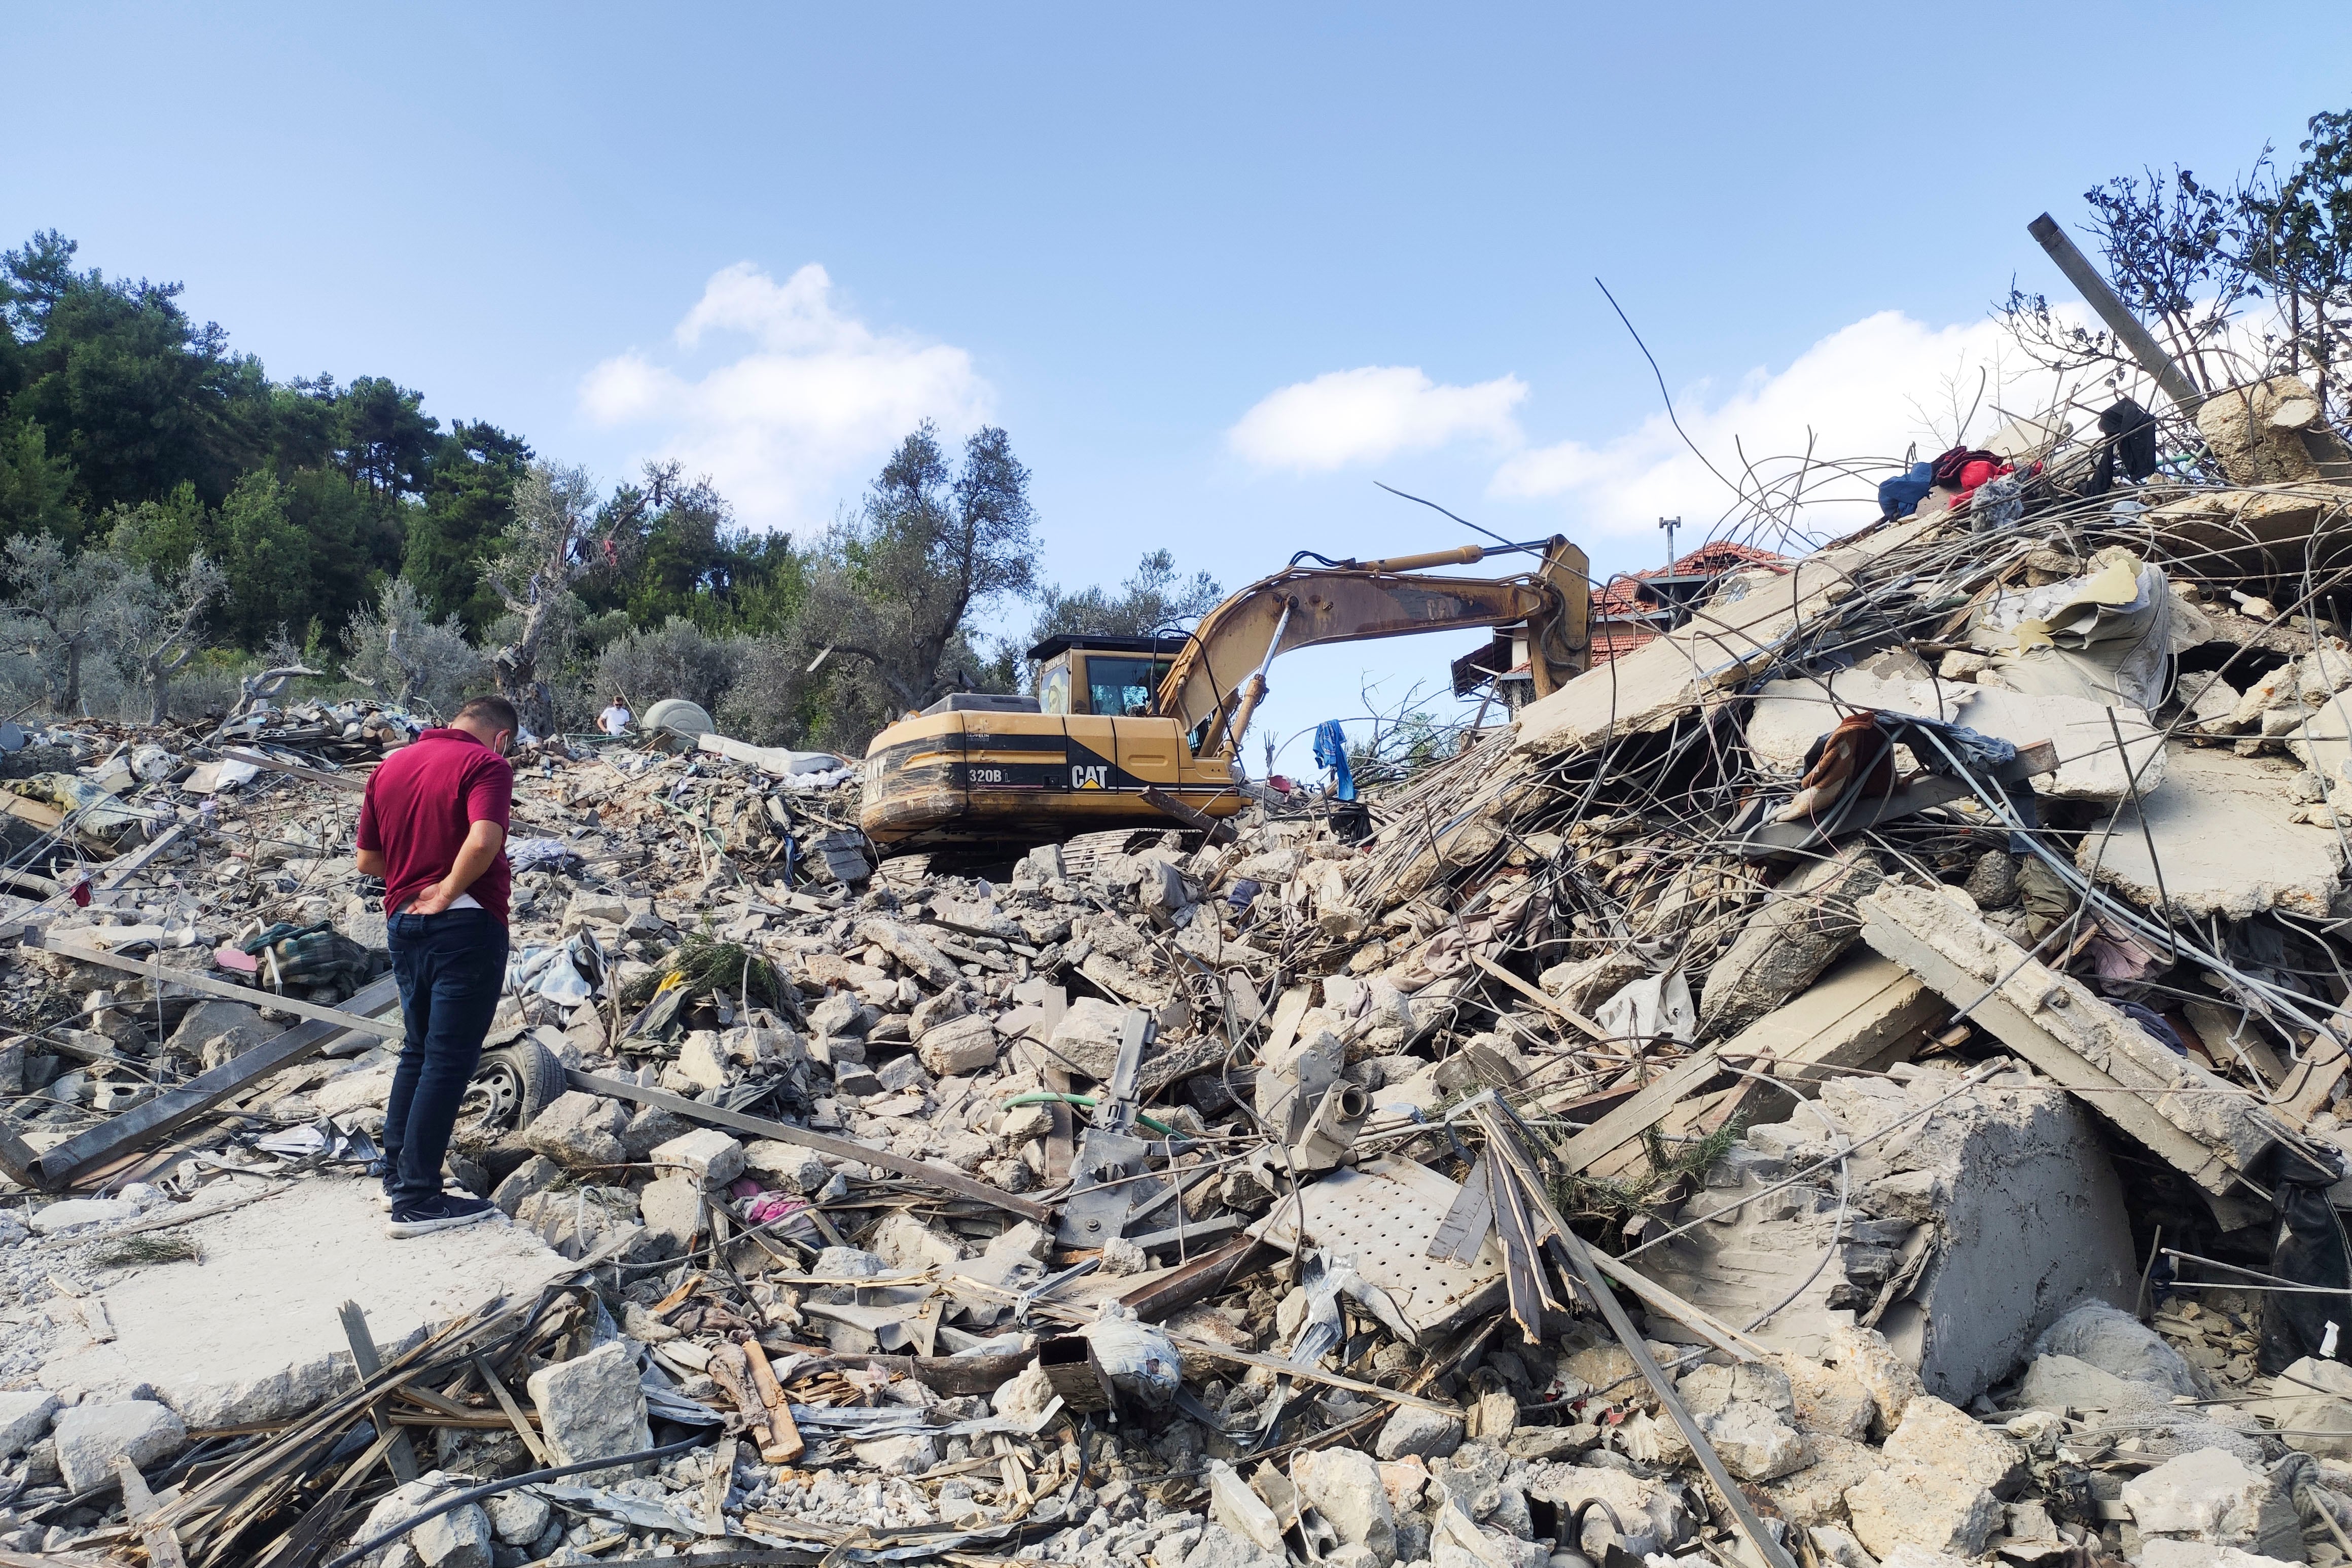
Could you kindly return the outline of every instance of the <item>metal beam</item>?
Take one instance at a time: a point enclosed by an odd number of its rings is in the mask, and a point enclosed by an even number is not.
[[[404,1038],[404,1026],[358,1016],[348,1007],[333,1007],[280,995],[276,993],[163,965],[157,960],[127,958],[100,949],[53,938],[28,927],[22,939],[22,947],[49,952],[81,962],[110,967],[202,993],[293,1015],[303,1019],[337,1024],[350,1030],[394,1041]]]

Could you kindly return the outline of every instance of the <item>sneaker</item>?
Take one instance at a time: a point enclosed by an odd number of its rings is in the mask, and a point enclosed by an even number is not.
[[[373,1200],[380,1212],[390,1213],[394,1202],[393,1195],[388,1190],[379,1188]],[[445,1173],[443,1180],[443,1193],[447,1195],[466,1195],[455,1178]]]
[[[489,1201],[444,1194],[430,1199],[394,1206],[385,1231],[392,1238],[409,1238],[479,1223],[499,1216],[499,1211]]]

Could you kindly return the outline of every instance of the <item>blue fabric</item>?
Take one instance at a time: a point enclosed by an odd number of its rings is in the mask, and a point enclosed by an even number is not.
[[[429,915],[394,914],[387,921],[387,942],[403,1006],[406,1033],[389,1090],[383,1140],[385,1187],[397,1205],[436,1197],[441,1192],[441,1164],[504,984],[509,942],[507,926],[486,910],[462,910]]]
[[[1877,492],[1884,518],[1895,519],[1910,516],[1933,488],[1933,463],[1921,462],[1912,466],[1904,476],[1884,481],[1879,485]]]
[[[1319,723],[1315,732],[1314,757],[1318,766],[1335,773],[1335,797],[1341,801],[1354,801],[1357,797],[1348,758],[1343,727],[1339,721],[1326,721]]]

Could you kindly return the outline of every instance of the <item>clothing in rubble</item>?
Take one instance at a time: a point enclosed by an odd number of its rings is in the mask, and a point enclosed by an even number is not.
[[[1880,482],[1877,491],[1883,520],[1893,521],[1911,515],[1934,487],[1934,463],[1923,461],[1912,465],[1904,475]]]
[[[1335,798],[1341,801],[1356,800],[1356,791],[1348,757],[1344,731],[1339,721],[1327,720],[1318,724],[1314,738],[1314,758],[1318,766],[1331,771],[1334,775]]]
[[[2151,478],[2157,467],[2156,420],[2133,400],[2126,396],[2101,413],[2098,422],[2103,436],[2095,473],[2085,490],[2090,495],[2105,494],[2113,488],[2117,467],[2135,483]]]

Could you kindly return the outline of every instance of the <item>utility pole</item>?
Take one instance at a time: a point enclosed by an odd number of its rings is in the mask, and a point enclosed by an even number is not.
[[[1675,551],[1675,534],[1681,522],[1679,516],[1672,518],[1660,518],[1657,525],[1666,533],[1668,555],[1666,565],[1670,573],[1677,557]]]

